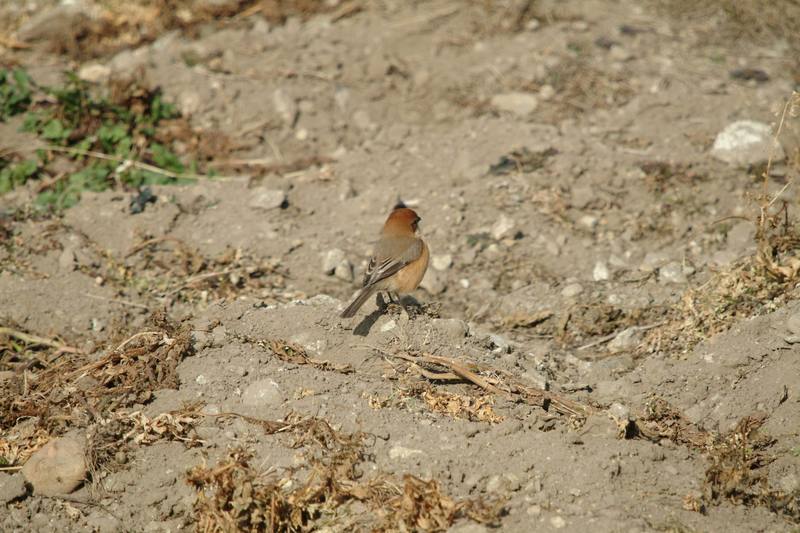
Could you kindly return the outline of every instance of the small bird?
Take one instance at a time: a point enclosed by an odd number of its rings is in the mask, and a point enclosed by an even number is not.
[[[430,256],[428,246],[416,233],[420,219],[417,213],[400,202],[394,208],[386,220],[367,269],[362,288],[352,303],[342,312],[341,317],[346,318],[352,317],[371,295],[379,291],[387,291],[391,299],[391,293],[408,293],[416,289],[422,280],[427,269]]]

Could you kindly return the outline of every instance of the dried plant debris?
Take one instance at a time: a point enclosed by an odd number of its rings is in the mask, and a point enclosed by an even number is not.
[[[486,422],[492,424],[501,423],[506,418],[494,411],[494,397],[490,395],[480,395],[460,394],[438,390],[431,386],[423,384],[408,384],[400,387],[385,398],[375,394],[369,397],[368,402],[373,409],[378,409],[390,407],[399,408],[408,408],[411,401],[417,399],[424,403],[431,411],[453,418],[477,422]]]
[[[639,168],[644,172],[646,186],[653,192],[659,194],[663,194],[674,187],[677,184],[692,186],[707,179],[707,175],[692,170],[692,164],[687,164],[673,163],[661,161],[647,161],[639,164]]]
[[[125,262],[112,261],[109,269],[96,275],[108,274],[115,285],[137,288],[146,295],[158,298],[180,298],[192,302],[213,300],[250,293],[263,297],[276,297],[276,292],[284,288],[288,275],[276,259],[263,260],[249,256],[240,249],[229,248],[216,257],[208,258],[179,239],[169,236],[150,238],[144,234],[139,243],[125,255]]]
[[[40,40],[44,40],[52,51],[66,54],[75,59],[84,59],[104,56],[125,48],[134,47],[152,41],[170,30],[179,29],[192,33],[199,25],[217,22],[235,22],[244,17],[260,14],[273,24],[282,24],[291,16],[306,18],[318,12],[329,12],[346,8],[353,9],[351,1],[341,5],[313,0],[241,0],[229,2],[205,2],[197,0],[141,0],[132,3],[119,0],[106,0],[70,19],[70,24],[63,26],[61,31],[39,36]]]
[[[70,428],[89,426],[91,422],[106,420],[121,409],[150,401],[154,390],[178,387],[176,368],[179,362],[193,352],[189,329],[184,325],[172,324],[162,315],[153,315],[154,330],[135,334],[94,360],[84,353],[68,353],[55,360],[43,360],[41,366],[28,368],[0,383],[0,450],[12,450],[12,457],[3,456],[5,462],[16,462],[31,451],[19,448],[22,441],[35,446],[41,438],[30,435],[58,436]],[[34,429],[44,431],[38,433],[27,428],[33,419]]]
[[[680,444],[700,449],[704,449],[711,445],[714,439],[713,435],[687,420],[679,411],[662,398],[654,397],[647,402],[643,415],[637,421],[631,422],[632,426],[625,434],[629,437],[642,437],[656,442],[664,438]]]
[[[286,422],[258,421],[260,425],[272,433],[291,431],[296,437],[291,447],[307,447],[304,464],[279,472],[272,470],[263,473],[252,465],[253,455],[244,449],[234,449],[215,467],[197,466],[187,474],[187,481],[197,492],[194,518],[197,530],[203,532],[242,531],[313,531],[321,525],[335,520],[353,525],[369,518],[355,511],[355,505],[369,508],[377,520],[368,526],[375,531],[396,530],[401,523],[407,531],[444,531],[461,517],[484,523],[494,523],[502,511],[502,502],[487,503],[481,500],[456,501],[442,493],[436,480],[426,481],[406,475],[401,483],[388,475],[379,473],[367,479],[361,472],[361,464],[369,459],[366,449],[367,435],[362,433],[346,434],[335,430],[324,420],[313,418],[302,419],[293,414]]]
[[[300,365],[309,365],[320,370],[331,371],[348,374],[354,371],[351,365],[347,364],[337,364],[326,361],[317,360],[309,357],[305,349],[298,344],[280,339],[259,339],[245,335],[237,334],[231,334],[234,338],[245,343],[254,344],[268,351],[277,357],[282,361]]]
[[[737,504],[766,507],[773,512],[783,515],[796,523],[800,523],[800,489],[788,494],[779,490],[774,490],[769,487],[766,473],[761,469],[775,458],[767,455],[767,451],[776,441],[767,436],[757,434],[757,430],[766,421],[767,417],[764,413],[742,418],[732,432],[719,439],[713,446],[709,453],[710,466],[705,473],[704,498],[709,504],[727,500]]]
[[[502,511],[502,501],[491,503],[473,499],[457,501],[441,492],[439,484],[435,479],[426,481],[411,475],[404,475],[402,493],[384,503],[380,511],[385,516],[382,523],[373,530],[380,531],[446,531],[459,517],[466,517],[477,523],[495,524]]]
[[[703,453],[710,463],[705,473],[703,498],[692,495],[687,496],[684,503],[686,508],[697,511],[703,511],[710,505],[725,501],[750,506],[763,506],[800,524],[800,490],[789,494],[769,487],[767,475],[763,468],[775,458],[766,452],[777,442],[769,436],[756,434],[767,418],[765,412],[743,417],[730,433],[723,435],[708,431],[690,422],[676,409],[663,399],[654,397],[647,404],[643,415],[637,420],[631,420],[623,435],[628,438],[638,437],[656,441],[665,438]]]

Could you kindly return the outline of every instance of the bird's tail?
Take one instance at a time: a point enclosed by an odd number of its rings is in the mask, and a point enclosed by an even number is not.
[[[349,318],[355,315],[358,310],[367,300],[375,291],[376,287],[372,286],[363,288],[358,294],[353,302],[342,312],[341,317],[344,318]]]

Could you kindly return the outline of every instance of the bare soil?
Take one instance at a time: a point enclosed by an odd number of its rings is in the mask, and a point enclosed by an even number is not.
[[[80,489],[64,497],[44,497],[29,489],[3,503],[0,526],[3,531],[350,530],[554,531],[797,531],[800,526],[800,355],[791,320],[799,314],[796,271],[769,269],[793,264],[792,221],[797,214],[798,122],[788,112],[779,138],[788,157],[770,167],[737,168],[710,157],[714,137],[731,122],[746,119],[777,125],[797,83],[798,57],[779,32],[738,33],[723,8],[695,19],[643,2],[442,2],[328,2],[323,10],[309,2],[219,2],[230,8],[194,12],[197,19],[155,17],[158,33],[116,35],[113,18],[95,29],[105,38],[74,37],[70,44],[2,42],[4,63],[22,65],[40,83],[53,83],[65,71],[96,63],[110,67],[112,76],[136,73],[176,104],[193,128],[226,140],[204,154],[217,175],[188,185],[152,187],[157,199],[135,215],[129,206],[137,191],[85,192],[77,205],[55,215],[29,209],[34,184],[0,198],[0,416],[1,487],[38,448],[62,434],[85,437],[90,474]],[[353,320],[337,316],[358,287],[380,224],[399,197],[417,210],[435,262],[407,310],[368,304]],[[32,144],[15,119],[1,125],[0,150],[24,150]],[[529,113],[500,110],[494,96],[506,93],[534,95],[537,104]],[[355,275],[324,272],[323,258],[332,249],[342,249]],[[13,30],[35,14],[13,1],[0,9]],[[253,199],[267,189],[287,192],[283,206],[261,209]],[[733,70],[760,69],[768,78],[744,80]]]

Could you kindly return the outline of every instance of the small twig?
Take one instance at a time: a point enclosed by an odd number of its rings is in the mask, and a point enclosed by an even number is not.
[[[163,237],[158,237],[147,240],[134,247],[128,252],[126,253],[125,258],[127,258],[137,253],[150,245],[160,243],[158,242],[173,241],[182,247],[186,245],[179,239],[175,237],[169,236],[161,236]]]
[[[190,278],[176,288],[172,290],[164,295],[168,297],[178,293],[182,290],[189,287],[189,286],[198,281],[201,281],[205,279],[223,276],[242,269],[238,268],[232,268],[221,271],[207,273],[195,276]]]
[[[29,344],[36,345],[42,345],[57,349],[59,352],[70,353],[80,353],[79,349],[65,345],[65,344],[58,341],[29,334],[6,327],[0,327],[0,335],[9,335]]]
[[[164,333],[160,331],[146,331],[140,332],[135,334],[124,341],[116,347],[114,351],[119,351],[132,341],[140,337],[147,335],[161,335]]]
[[[245,179],[245,177],[239,176],[211,176],[199,174],[181,173],[173,172],[153,165],[130,159],[111,155],[100,152],[52,145],[49,145],[44,148],[50,151],[60,152],[96,158],[115,162],[131,166],[176,179],[202,179],[225,180]]]
[[[0,471],[13,471],[20,470],[24,467],[20,466],[8,466],[6,467],[0,467]]]

